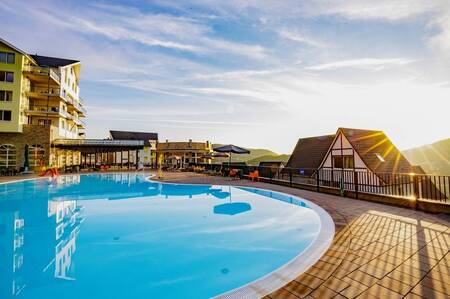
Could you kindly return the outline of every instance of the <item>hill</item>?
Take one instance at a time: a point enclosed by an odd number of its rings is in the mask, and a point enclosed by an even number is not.
[[[405,156],[412,164],[421,166],[425,171],[427,173],[437,174],[444,175],[450,175],[450,138],[430,144],[406,150],[402,152]]]
[[[266,155],[258,157],[257,158],[246,161],[247,164],[250,165],[259,165],[260,162],[265,162],[269,161],[272,162],[274,161],[279,162],[283,162],[286,164],[289,159],[290,155],[286,154],[282,154],[280,155]]]
[[[247,148],[250,152],[250,154],[232,154],[232,162],[245,162],[251,165],[255,165],[259,164],[259,161],[285,161],[279,159],[284,159],[289,158],[289,155],[280,155],[272,151],[267,149],[251,148]],[[229,160],[226,158],[218,158],[213,161],[216,163],[226,162]],[[223,144],[213,144],[213,148],[221,146]]]

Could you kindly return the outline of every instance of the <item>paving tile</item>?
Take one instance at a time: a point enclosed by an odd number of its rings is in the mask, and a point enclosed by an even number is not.
[[[335,264],[331,264],[327,262],[320,260],[314,264],[314,267],[327,271],[333,271],[336,267],[336,265]]]
[[[324,286],[321,286],[311,293],[310,295],[314,298],[320,299],[331,298],[335,297],[337,294],[338,293]]]
[[[284,288],[284,289],[297,296],[301,298],[305,297],[313,291],[314,290],[304,285],[299,283],[296,281],[291,281],[291,282],[287,284]]]
[[[333,290],[338,293],[350,285],[346,282],[336,277],[331,276],[323,285]]]
[[[409,285],[390,277],[386,277],[376,283],[386,288],[396,292],[402,295],[406,295],[413,287],[414,286]]]
[[[424,297],[418,295],[413,293],[409,293],[404,297],[402,298],[407,299],[423,299]]]
[[[386,253],[385,253],[381,255],[376,259],[376,260],[388,262],[389,263],[397,266],[403,263],[406,259],[403,259],[390,255]]]
[[[422,279],[420,278],[418,278],[409,274],[398,270],[395,270],[393,271],[386,276],[389,277],[390,277],[409,285],[413,287],[414,286]]]
[[[385,263],[385,266],[382,268],[376,267],[371,264],[366,264],[360,267],[358,270],[362,272],[366,273],[379,279],[383,278],[385,276],[390,272],[397,266],[394,265]]]
[[[409,265],[403,263],[394,270],[397,270],[403,272],[420,279],[424,277],[425,276],[427,272],[417,269]]]
[[[308,271],[307,269],[306,273],[317,277],[323,279],[327,279],[331,274],[331,272],[329,271],[324,270],[319,268],[317,268],[313,266]]]
[[[284,289],[280,289],[276,291],[269,295],[270,298],[275,299],[296,299],[300,298],[298,297]]]
[[[450,275],[440,272],[433,270],[426,274],[428,275],[425,277],[430,277],[431,279],[440,281],[448,283],[450,283]]]
[[[434,290],[445,294],[449,294],[449,298],[450,296],[450,281],[445,281],[445,282],[437,280],[434,280],[429,277],[425,277],[424,279],[419,282],[419,284]]]
[[[321,279],[312,275],[310,275],[306,273],[305,273],[296,279],[294,280],[300,283],[313,289],[317,288],[318,286],[324,282],[325,281]]]
[[[362,294],[360,297],[364,297],[363,295],[367,293],[367,292],[377,298],[384,298],[397,299],[401,299],[403,296],[400,294],[382,286],[378,284],[375,284]]]
[[[448,299],[450,295],[442,293],[430,288],[420,284],[417,285],[417,286],[413,288],[411,292],[418,295],[426,298],[441,299]]]
[[[377,278],[373,276],[358,270],[355,271],[347,275],[346,277],[351,278],[351,279],[361,283],[369,287],[376,283],[378,280]]]

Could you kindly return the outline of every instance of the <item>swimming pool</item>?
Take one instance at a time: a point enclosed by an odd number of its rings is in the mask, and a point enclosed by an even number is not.
[[[330,217],[322,209],[311,203],[288,195],[260,189],[225,186],[171,184],[149,181],[146,174],[118,173],[61,176],[56,179],[38,179],[0,185],[0,298],[207,298],[226,294],[233,298],[245,294],[256,297],[282,286],[316,261],[329,245],[334,233],[334,226]]]

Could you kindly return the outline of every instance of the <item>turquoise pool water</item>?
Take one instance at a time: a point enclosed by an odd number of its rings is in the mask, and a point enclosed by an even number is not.
[[[66,175],[55,179],[40,179],[0,185],[0,298],[165,298],[206,298],[218,295],[249,283],[281,267],[308,247],[319,234],[321,223],[317,213],[304,202],[283,194],[249,188],[238,188],[226,186],[164,184],[148,181],[145,174]]]

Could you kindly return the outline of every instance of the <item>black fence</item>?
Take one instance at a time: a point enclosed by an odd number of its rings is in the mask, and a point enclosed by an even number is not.
[[[260,179],[266,182],[280,183],[294,187],[301,186],[319,191],[324,188],[330,188],[335,189],[343,195],[350,194],[354,197],[358,198],[360,194],[369,194],[410,199],[422,199],[450,203],[450,176],[423,174],[385,173],[375,173],[362,169],[351,170],[331,169],[324,168],[320,169],[300,168],[293,168],[273,166],[251,166],[236,164],[232,165],[222,164],[191,164],[196,167],[197,171],[202,171],[209,174],[228,176],[231,169],[238,169],[238,175],[242,178],[247,178],[250,173],[257,171]]]

